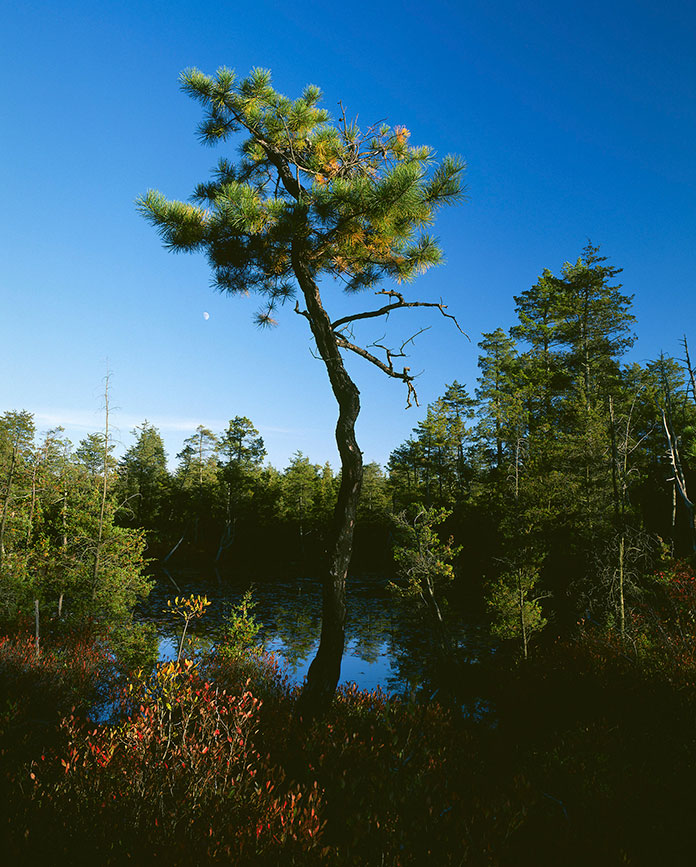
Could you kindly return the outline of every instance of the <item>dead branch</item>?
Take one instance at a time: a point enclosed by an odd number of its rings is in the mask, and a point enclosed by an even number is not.
[[[429,329],[429,325],[421,329],[403,342],[399,348],[399,350],[394,350],[376,341],[369,346],[378,348],[384,351],[386,356],[388,365],[393,367],[392,359],[396,358],[407,357],[407,356],[403,349],[418,336]]]
[[[438,308],[443,316],[452,320],[457,328],[466,338],[470,339],[460,326],[455,316],[446,312],[447,306],[442,301],[438,302],[406,301],[402,294],[394,290],[381,290],[374,293],[398,299],[376,310],[362,312],[342,317],[331,323],[334,331],[343,325],[360,320],[382,316],[388,316],[393,310],[418,307]]]
[[[299,302],[300,301],[296,301],[296,304],[294,310],[297,314],[303,316],[311,322],[311,320],[308,311],[300,309]]]
[[[405,353],[395,352],[387,350],[387,362],[383,361],[363,347],[357,345],[350,342],[343,337],[336,335],[337,346],[351,351],[373,364],[389,376],[403,381],[406,385],[408,390],[407,399],[407,408],[414,405],[419,406],[416,390],[413,384],[414,377],[410,373],[410,367],[404,367],[400,372],[393,367],[393,357],[403,357]]]
[[[677,483],[678,489],[684,503],[689,509],[693,509],[694,503],[689,497],[687,491],[686,481],[681,462],[678,446],[665,410],[661,409],[663,424],[669,451],[668,455],[674,474],[674,479]]]
[[[690,358],[687,339],[685,334],[682,339],[682,343],[684,347],[686,368],[688,373],[691,393],[693,401],[696,401],[696,379]]]

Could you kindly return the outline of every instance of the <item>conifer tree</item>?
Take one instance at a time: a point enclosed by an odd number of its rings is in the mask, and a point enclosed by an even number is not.
[[[319,518],[319,510],[323,483],[325,476],[320,466],[312,463],[301,451],[297,451],[293,456],[289,465],[284,471],[282,483],[282,511],[284,516],[296,525],[301,539],[311,530],[316,528]]]
[[[375,462],[364,465],[364,475],[360,507],[358,514],[359,518],[367,522],[375,522],[384,521],[389,513],[390,507],[387,486],[387,480],[380,465]]]
[[[515,341],[499,328],[492,332],[483,334],[483,340],[479,343],[482,353],[479,357],[480,377],[476,395],[480,408],[479,436],[487,446],[490,460],[498,478],[502,479],[505,475],[507,459],[514,460],[515,451],[526,432],[527,416]]]
[[[588,243],[575,264],[565,263],[561,274],[562,320],[559,328],[560,342],[565,349],[563,360],[569,376],[569,384],[563,399],[563,414],[559,435],[559,457],[563,460],[569,487],[578,493],[572,500],[575,513],[574,541],[584,573],[591,571],[594,552],[604,541],[599,534],[608,531],[614,500],[612,489],[610,398],[616,406],[622,402],[621,358],[635,340],[632,330],[634,318],[630,311],[633,297],[622,294],[621,286],[612,282],[622,270],[606,264],[606,257],[599,256],[599,248]]]
[[[439,400],[428,406],[425,419],[418,424],[414,431],[421,445],[422,461],[422,472],[424,484],[424,505],[429,506],[435,503],[442,506],[447,500],[454,467],[454,442],[450,436],[450,431],[444,405]]]
[[[612,384],[616,383],[619,373],[619,360],[636,340],[631,328],[636,318],[630,313],[633,297],[622,294],[620,284],[612,285],[612,281],[623,270],[606,264],[607,258],[599,255],[599,248],[588,242],[576,264],[564,264],[561,278],[562,296],[562,321],[559,327],[559,342],[568,349],[563,361],[576,384],[582,386],[586,400],[590,403],[596,398],[606,396]]]
[[[679,550],[682,546],[679,537],[680,524],[684,524],[683,530],[686,537],[686,548],[691,553],[696,552],[696,512],[694,486],[691,481],[696,450],[696,416],[693,403],[689,396],[689,387],[684,369],[677,361],[662,354],[657,360],[648,364],[645,373],[647,390],[655,406],[660,436],[658,443],[658,478],[668,481],[671,488],[671,534]]]
[[[104,467],[105,441],[105,436],[103,432],[95,432],[82,439],[75,451],[75,458],[78,464],[87,475],[93,479],[101,475]],[[107,459],[106,464],[109,475],[116,467],[117,463],[113,455],[115,444],[111,441],[106,444]]]
[[[253,496],[261,465],[266,455],[266,451],[262,437],[249,419],[241,416],[237,416],[229,421],[228,427],[218,439],[218,454],[220,485],[222,496],[223,526],[215,562],[220,560],[224,552],[234,545],[237,522],[243,512],[247,511]]]
[[[118,492],[122,501],[127,501],[136,526],[153,528],[158,518],[169,477],[166,464],[166,456],[161,435],[155,427],[146,420],[131,432],[136,438],[136,442],[128,448],[118,464],[119,480]]]
[[[12,557],[8,557],[10,549],[18,549],[20,539],[25,537],[27,516],[26,509],[16,507],[16,502],[26,502],[32,463],[35,457],[33,445],[35,430],[33,415],[26,411],[10,411],[3,414],[0,418],[0,580],[5,579],[11,571],[22,572],[22,567],[19,562],[13,563]]]
[[[411,435],[406,442],[399,446],[391,453],[388,464],[389,478],[389,485],[392,492],[392,510],[397,513],[405,507],[422,499],[421,489],[422,479],[423,451],[421,442]]]
[[[257,292],[264,302],[256,317],[259,326],[272,325],[279,305],[298,294],[295,310],[306,318],[340,410],[335,437],[341,461],[341,479],[324,587],[322,634],[319,649],[308,674],[303,703],[310,713],[333,697],[338,680],[345,639],[345,588],[362,477],[362,458],[354,433],[360,406],[358,389],[345,368],[342,352],[353,352],[407,385],[410,400],[414,394],[410,367],[399,368],[405,343],[399,349],[365,347],[353,335],[361,320],[383,317],[402,309],[429,306],[447,315],[443,303],[411,301],[394,288],[378,289],[383,305],[332,319],[318,288],[323,278],[332,278],[350,293],[377,287],[384,278],[404,282],[441,261],[442,255],[436,240],[422,231],[433,220],[436,207],[460,200],[463,163],[451,156],[436,164],[430,147],[410,147],[408,129],[383,125],[362,131],[344,115],[335,123],[319,105],[321,91],[309,84],[299,98],[292,100],[275,91],[268,71],[257,69],[240,81],[231,70],[221,67],[213,77],[191,68],[182,74],[182,89],[202,104],[206,115],[198,130],[203,143],[216,144],[239,132],[244,136],[238,163],[222,158],[211,180],[197,186],[192,204],[168,200],[152,190],[140,200],[140,207],[172,251],[206,251],[219,289],[232,294]]]
[[[440,400],[448,422],[451,441],[456,451],[456,475],[458,487],[458,496],[463,496],[465,478],[468,474],[467,469],[464,444],[468,438],[469,434],[466,422],[474,418],[476,402],[469,394],[465,386],[455,380],[448,387]]]
[[[219,438],[219,453],[225,467],[259,466],[263,461],[266,455],[266,451],[263,439],[250,420],[245,417],[237,416],[231,419],[226,430]]]

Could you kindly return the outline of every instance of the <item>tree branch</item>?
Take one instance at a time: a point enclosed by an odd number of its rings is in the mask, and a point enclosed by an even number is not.
[[[299,301],[296,300],[296,304],[294,310],[297,314],[303,316],[311,322],[310,316],[307,310],[302,310],[299,305]]]
[[[689,382],[691,390],[692,398],[696,403],[696,379],[692,365],[689,352],[687,339],[685,334],[682,339],[682,343],[685,353],[685,363],[689,378]]]
[[[342,317],[332,323],[332,328],[335,330],[345,324],[364,319],[382,316],[388,316],[393,310],[418,307],[438,308],[443,316],[452,320],[457,328],[466,338],[470,339],[460,326],[455,316],[446,312],[447,307],[442,301],[438,302],[406,301],[401,293],[394,290],[381,290],[374,293],[398,299],[376,310],[362,312]]]
[[[407,408],[414,405],[419,406],[417,394],[413,383],[414,377],[410,373],[410,367],[404,367],[402,371],[397,371],[393,365],[393,357],[404,357],[404,352],[393,352],[384,347],[379,345],[387,354],[387,363],[383,361],[363,347],[357,345],[350,342],[343,337],[336,335],[337,346],[351,351],[373,364],[390,377],[399,379],[405,383],[408,389],[407,400]]]

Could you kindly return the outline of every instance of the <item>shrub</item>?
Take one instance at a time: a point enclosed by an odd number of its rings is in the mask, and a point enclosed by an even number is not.
[[[256,603],[253,599],[252,590],[248,589],[243,595],[239,603],[231,608],[224,621],[222,640],[219,645],[218,652],[225,657],[237,657],[257,651],[256,642],[263,625],[256,618],[254,611]]]
[[[43,819],[60,824],[66,852],[99,858],[102,864],[148,856],[185,864],[221,860],[237,864],[258,863],[282,857],[284,863],[311,863],[320,856],[322,823],[320,818],[321,796],[316,784],[302,787],[288,783],[282,770],[256,749],[261,703],[248,690],[234,695],[202,679],[195,664],[189,661],[158,665],[154,673],[131,684],[123,698],[131,713],[118,725],[91,726],[70,715],[63,723],[67,749],[33,765],[34,798],[40,803]]]

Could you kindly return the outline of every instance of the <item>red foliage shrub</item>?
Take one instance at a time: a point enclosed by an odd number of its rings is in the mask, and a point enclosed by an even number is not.
[[[159,665],[153,676],[131,685],[125,697],[133,712],[120,724],[91,726],[71,715],[63,723],[68,749],[33,764],[31,775],[44,814],[62,826],[61,839],[69,839],[68,852],[92,853],[104,863],[148,856],[183,864],[222,860],[235,863],[259,863],[282,856],[286,863],[309,863],[321,853],[320,793],[316,784],[302,787],[289,784],[282,770],[255,749],[261,702],[247,691],[234,695],[202,679],[193,663]]]
[[[169,864],[326,864],[379,865],[496,863],[496,850],[521,822],[534,798],[523,775],[490,775],[481,733],[436,704],[415,705],[352,686],[342,687],[326,717],[307,726],[295,716],[295,695],[273,657],[210,656],[200,662],[159,665],[151,676],[137,676],[121,697],[119,723],[89,723],[85,702],[54,723],[50,738],[34,742],[4,781],[8,804],[5,851],[18,862],[118,863],[166,860]],[[30,641],[0,643],[0,661],[12,658],[14,670],[35,672],[39,683],[61,674],[71,696],[87,688],[103,663],[97,647],[70,654],[43,652],[37,659]]]

